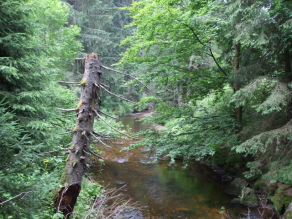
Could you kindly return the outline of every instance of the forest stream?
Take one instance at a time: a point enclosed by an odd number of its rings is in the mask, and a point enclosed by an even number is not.
[[[125,147],[134,142],[133,140],[117,139],[110,149],[105,150],[102,155],[105,159],[105,164],[102,168],[102,173],[97,167],[92,169],[96,181],[110,187],[118,186],[116,182],[123,182],[127,183],[124,193],[138,202],[141,207],[141,212],[134,218],[149,218],[153,219],[184,218],[207,219],[225,218],[222,213],[227,211],[238,215],[238,218],[243,217],[247,212],[247,207],[235,204],[231,204],[231,201],[234,197],[229,196],[224,193],[225,184],[221,182],[221,176],[217,174],[209,167],[197,162],[193,162],[188,168],[183,168],[182,161],[176,161],[175,166],[169,166],[169,160],[161,160],[155,163],[149,154],[144,150],[140,148],[129,151],[120,151]],[[120,120],[123,124],[125,129],[130,128],[133,133],[153,127],[153,125],[144,123],[138,120],[143,117],[148,116],[149,112],[137,113],[122,117]],[[252,214],[251,218],[258,218],[256,214],[256,209]]]

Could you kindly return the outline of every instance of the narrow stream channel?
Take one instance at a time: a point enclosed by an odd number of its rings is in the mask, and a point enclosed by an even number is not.
[[[247,208],[239,205],[231,204],[232,197],[227,196],[224,192],[225,185],[221,183],[220,176],[215,173],[208,167],[198,163],[193,163],[187,168],[182,168],[182,163],[177,161],[175,166],[169,166],[169,161],[162,160],[157,163],[153,162],[147,153],[143,153],[143,149],[136,149],[129,151],[119,151],[133,142],[133,140],[117,139],[110,149],[105,150],[102,155],[105,159],[105,166],[102,167],[102,173],[99,172],[98,168],[92,170],[97,181],[110,187],[115,187],[118,181],[127,183],[125,194],[137,201],[142,208],[143,218],[159,219],[166,218],[187,218],[204,219],[208,218],[212,219],[223,218],[222,213],[223,208],[228,209],[232,212],[243,213],[247,213]],[[124,124],[125,128],[131,128],[134,133],[151,127],[151,125],[142,123],[138,119],[147,115],[148,112],[144,112],[122,117],[120,121]]]

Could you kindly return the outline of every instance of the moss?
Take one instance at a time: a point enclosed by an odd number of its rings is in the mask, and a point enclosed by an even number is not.
[[[240,204],[244,205],[248,207],[257,207],[258,205],[258,201],[256,195],[252,192],[247,191],[252,189],[246,188],[244,192],[245,192],[245,194],[243,198],[235,198],[230,202],[233,203]]]
[[[253,189],[251,189],[247,187],[243,190],[244,192],[244,196],[240,201],[240,203],[246,206],[251,207],[257,207],[258,205],[258,201]]]
[[[256,190],[260,190],[264,192],[264,193],[268,193],[269,191],[269,186],[268,188],[267,182],[266,182],[262,180],[258,180],[254,183],[253,188]]]
[[[77,109],[80,109],[82,105],[82,101],[80,100],[77,106]]]
[[[80,83],[83,87],[86,83],[87,81],[87,78],[85,78],[81,80]]]
[[[68,155],[65,161],[67,161],[65,162],[69,161],[69,155]]]
[[[64,187],[60,185],[58,186],[52,191],[51,196],[51,200],[56,201],[59,195],[59,191]]]
[[[68,183],[67,182],[68,176],[69,176],[66,170],[65,170],[62,175],[61,178],[60,182],[61,180],[60,184],[61,183],[62,186],[66,187]]]
[[[292,217],[292,201],[289,205],[289,206],[285,213],[283,217],[283,219],[291,219]]]
[[[272,201],[276,211],[278,212],[276,213],[281,213],[281,211],[285,205],[285,209],[287,209],[289,205],[292,201],[292,197],[284,193],[286,192],[281,189],[283,188],[279,188],[276,192],[274,196],[269,197],[270,200]]]
[[[73,159],[72,162],[72,167],[74,168],[77,164],[78,161],[75,159]]]
[[[78,130],[79,126],[77,125],[76,125],[73,130],[73,132],[76,132]]]
[[[272,183],[274,184],[269,185],[268,195],[272,196],[276,193],[277,187],[276,183]]]
[[[74,150],[74,147],[76,146],[72,145],[71,145],[69,149],[72,150]]]

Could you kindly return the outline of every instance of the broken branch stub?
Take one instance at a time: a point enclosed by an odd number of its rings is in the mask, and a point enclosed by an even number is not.
[[[93,84],[100,84],[101,66],[101,60],[98,54],[93,53],[88,55],[87,55],[84,74],[81,82],[82,88],[80,100],[77,109],[79,111],[75,127],[73,131],[73,137],[66,164],[61,180],[62,187],[59,192],[56,202],[56,211],[63,213],[66,219],[71,215],[77,200],[81,187],[82,178],[87,167],[87,157],[91,150],[90,149],[91,134],[93,131],[94,118],[96,115],[95,111],[99,111],[98,106],[98,102],[99,88]]]

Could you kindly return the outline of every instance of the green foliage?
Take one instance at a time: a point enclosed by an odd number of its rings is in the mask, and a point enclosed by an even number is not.
[[[0,217],[9,218],[51,218],[54,207],[52,193],[59,183],[60,173],[63,166],[63,156],[60,152],[66,147],[70,137],[58,135],[66,130],[67,126],[72,126],[72,119],[63,117],[57,109],[57,107],[71,108],[76,99],[71,90],[58,86],[58,81],[68,74],[67,66],[71,65],[77,50],[81,49],[81,45],[75,38],[79,33],[79,29],[75,26],[67,26],[68,8],[59,1],[39,0],[20,1],[6,0],[1,2],[0,13],[1,13],[0,48],[0,99],[4,99],[0,108],[1,129],[0,170],[0,202],[7,200],[23,192],[30,192],[24,196],[20,196],[2,205],[0,209]]]
[[[236,124],[231,115],[225,114],[224,109],[224,100],[230,95],[227,90],[225,96],[220,98],[222,102],[216,101],[217,97],[216,94],[211,94],[207,97],[195,105],[191,104],[186,105],[176,110],[176,114],[172,113],[173,117],[168,119],[162,132],[145,132],[147,137],[138,144],[156,148],[156,157],[165,156],[169,156],[173,160],[176,158],[184,158],[185,162],[194,157],[197,159],[202,159],[213,155],[220,150],[220,147],[229,143],[233,130],[236,129]]]
[[[231,1],[169,1],[142,0],[133,2],[132,6],[127,8],[133,20],[127,27],[134,28],[133,35],[126,38],[122,44],[129,46],[118,64],[125,67],[129,65],[137,71],[140,79],[153,88],[155,93],[164,100],[164,104],[156,103],[155,109],[157,113],[154,117],[146,120],[153,122],[166,125],[163,131],[157,132],[146,132],[147,138],[140,145],[144,144],[157,148],[157,156],[168,155],[172,157],[191,157],[200,158],[222,153],[226,147],[234,148],[238,154],[251,155],[254,160],[246,165],[251,170],[245,175],[251,177],[262,173],[264,178],[277,180],[287,183],[291,183],[289,168],[291,158],[286,154],[290,154],[290,126],[289,120],[291,116],[291,54],[292,50],[291,39],[291,15],[292,7],[291,2],[282,0],[272,1],[245,1],[241,0]],[[226,87],[229,87],[229,95],[227,95]]]

